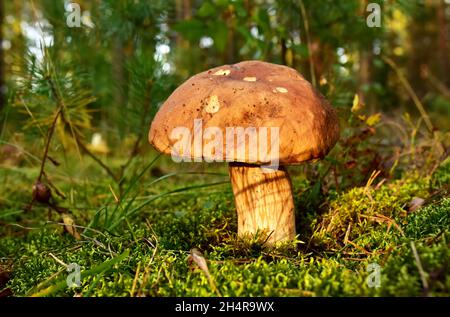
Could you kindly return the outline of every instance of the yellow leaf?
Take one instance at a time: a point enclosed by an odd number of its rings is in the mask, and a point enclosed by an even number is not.
[[[372,126],[373,126],[379,122],[381,118],[381,114],[379,113],[375,113],[377,114],[374,114],[368,117],[366,120],[367,125]]]
[[[353,101],[353,104],[351,109],[352,113],[356,113],[360,111],[363,107],[363,104],[361,104],[359,98],[358,94],[355,94]]]

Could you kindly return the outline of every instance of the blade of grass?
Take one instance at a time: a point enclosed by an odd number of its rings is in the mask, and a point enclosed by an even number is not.
[[[127,202],[126,206],[122,208],[121,202],[118,203],[112,215],[116,215],[115,219],[119,218],[118,220],[120,221],[124,219],[123,215],[127,213],[138,196],[138,193],[136,193],[135,196],[128,200],[121,200]],[[147,186],[150,186],[158,182],[173,176],[185,174],[195,174],[212,175],[227,176],[227,174],[221,173],[197,172],[173,172],[175,173],[170,173],[162,176],[150,182]],[[137,180],[141,178],[148,169],[156,160],[161,155],[159,155],[140,173],[136,179],[127,189],[124,193],[124,196],[128,195],[132,187],[134,187],[137,182]],[[105,224],[105,227],[108,227],[108,230],[112,230],[117,225],[109,226],[109,224],[113,223],[114,219],[112,219],[109,223]],[[119,213],[118,211],[119,206],[122,209]]]
[[[121,198],[126,196],[148,170],[161,156],[161,154],[158,154],[140,173],[133,178],[132,179],[130,184],[124,192]]]
[[[138,182],[155,162],[161,157],[161,154],[159,154],[148,164],[147,164],[141,172],[133,177],[129,185],[124,191],[121,197],[120,198],[118,203],[115,203],[115,207],[110,218],[105,218],[105,221],[104,226],[107,227],[109,226],[116,216],[116,215],[120,217],[123,212],[127,210],[134,200],[134,198],[129,201],[127,201],[127,205],[123,208],[122,203],[124,200],[135,186]],[[119,208],[122,208],[122,211],[119,211]],[[122,180],[120,181],[123,181],[123,177]]]
[[[129,217],[133,215],[147,205],[155,200],[172,194],[190,190],[195,189],[204,188],[229,183],[229,181],[221,181],[223,182],[207,183],[208,184],[195,185],[179,188],[174,190],[158,194],[148,199],[135,208],[128,212],[111,225],[111,226],[107,229],[111,231],[116,227],[127,217]]]

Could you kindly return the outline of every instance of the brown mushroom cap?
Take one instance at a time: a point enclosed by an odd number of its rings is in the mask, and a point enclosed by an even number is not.
[[[170,139],[171,130],[178,127],[186,127],[194,134],[194,119],[202,119],[202,131],[209,127],[219,127],[225,137],[227,127],[279,127],[279,163],[284,165],[295,164],[324,157],[339,139],[339,126],[336,112],[320,93],[294,69],[284,66],[258,61],[245,61],[236,64],[217,67],[193,76],[176,89],[160,108],[151,125],[149,136],[150,143],[159,151],[166,154],[171,154],[171,147],[178,141]],[[222,161],[248,162],[248,157],[238,157],[236,153],[231,159],[225,156],[225,140]],[[193,149],[190,157],[195,158]],[[268,163],[259,161],[255,164]]]

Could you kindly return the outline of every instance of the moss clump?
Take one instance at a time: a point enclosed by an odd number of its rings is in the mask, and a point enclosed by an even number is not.
[[[307,218],[304,228],[316,218],[314,241],[308,241],[310,234],[298,230],[304,243],[290,244],[280,249],[263,248],[263,236],[250,239],[237,239],[236,214],[230,185],[188,191],[166,196],[147,205],[132,217],[128,217],[112,232],[107,231],[101,220],[94,226],[88,226],[98,209],[75,208],[76,206],[93,205],[101,207],[106,199],[100,188],[109,188],[105,180],[97,182],[90,180],[73,186],[76,205],[66,202],[80,228],[81,241],[63,233],[61,225],[47,223],[48,220],[58,221],[57,214],[48,219],[48,212],[40,205],[25,213],[20,210],[22,200],[4,200],[0,218],[7,225],[0,227],[0,270],[5,266],[10,273],[11,279],[1,289],[10,288],[14,295],[45,294],[49,296],[215,296],[341,296],[418,296],[422,295],[449,296],[450,257],[448,245],[450,221],[450,198],[440,195],[431,199],[429,195],[439,189],[427,180],[414,175],[405,175],[404,178],[375,187],[358,187],[336,195],[322,195],[318,201],[329,210],[321,219],[314,204],[307,205],[315,198],[305,196],[305,206],[311,206],[307,215],[297,214],[301,218]],[[181,176],[153,184],[151,178],[142,180],[142,185],[137,190],[145,196],[173,190],[180,187]],[[85,274],[79,288],[58,288],[68,275],[66,268],[53,257],[67,264],[78,263]],[[216,289],[212,287],[204,272],[188,262],[189,249],[196,247],[200,249],[206,261]],[[379,288],[370,287],[367,282],[369,274],[367,268],[372,262],[381,266],[381,284]],[[427,199],[427,205],[411,213],[404,208],[415,195]],[[415,244],[424,272],[419,273],[410,242]],[[300,177],[294,180],[294,191],[308,187]],[[200,184],[208,181],[190,175],[189,183]],[[14,181],[26,191],[26,182],[17,177]],[[441,181],[445,179],[442,165],[437,172]],[[425,274],[428,288],[424,288],[421,274]],[[126,252],[127,256],[119,262],[113,261]],[[141,203],[142,199],[132,203],[131,209]],[[16,172],[4,171],[4,175]]]
[[[324,215],[322,220],[318,226],[314,236],[316,240],[334,249],[338,249],[348,244],[361,250],[369,252],[374,249],[379,248],[385,239],[383,231],[378,231],[379,234],[373,234],[373,229],[384,230],[390,229],[394,230],[399,229],[398,221],[401,222],[407,214],[405,207],[408,202],[415,196],[426,197],[429,180],[426,178],[420,178],[416,174],[388,184],[384,184],[378,187],[365,186],[351,189],[347,192],[340,195],[335,199],[330,202],[328,213]],[[364,238],[370,235],[370,239]]]
[[[425,207],[412,214],[407,217],[404,231],[406,236],[413,239],[419,239],[440,234],[444,232],[444,228],[450,228],[450,198],[444,198],[442,201]]]
[[[411,294],[416,294],[416,296],[442,296],[450,293],[450,249],[448,246],[450,235],[447,231],[447,233],[431,237],[422,241],[417,241],[413,242],[417,252],[418,260],[414,256],[410,240],[405,238],[404,243],[391,252],[384,264],[380,258],[380,263],[382,263],[381,282],[382,287],[377,290],[376,294],[380,296],[411,296]],[[423,271],[419,272],[419,264],[419,260]]]
[[[433,187],[438,188],[446,187],[450,187],[450,157],[441,163],[439,167],[433,175],[432,177],[432,181]]]

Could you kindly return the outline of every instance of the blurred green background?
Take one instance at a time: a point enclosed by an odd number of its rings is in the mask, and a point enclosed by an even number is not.
[[[30,113],[43,120],[54,108],[44,76],[53,76],[64,85],[63,93],[85,96],[69,104],[78,111],[73,123],[82,127],[84,136],[97,131],[113,145],[122,142],[131,135],[140,135],[142,115],[147,126],[159,104],[182,82],[191,75],[214,66],[250,59],[258,59],[291,66],[299,71],[332,101],[344,118],[350,109],[355,93],[371,113],[381,111],[400,114],[406,111],[414,116],[419,114],[406,88],[400,81],[395,71],[383,57],[391,59],[406,78],[415,93],[424,105],[437,128],[448,128],[450,115],[449,88],[450,74],[449,22],[450,8],[447,0],[417,0],[373,1],[381,6],[381,27],[368,27],[366,20],[371,12],[367,10],[368,0],[296,0],[288,1],[228,0],[200,1],[188,0],[150,1],[128,0],[77,1],[79,9],[71,6],[69,1],[36,0],[32,1],[4,1],[2,16],[1,84],[3,93],[0,105],[2,116],[2,139],[8,139],[25,128],[25,138],[32,138],[38,129],[22,123],[30,121]],[[80,12],[79,27],[69,27],[66,21],[78,22],[72,14]]]
[[[450,287],[449,209],[450,203],[450,114],[450,0],[167,0],[96,0],[92,1],[32,0],[0,0],[0,296],[21,295],[104,296],[356,296],[448,296]],[[294,249],[265,251],[261,240],[241,241],[237,238],[236,213],[225,164],[176,164],[167,156],[159,158],[146,139],[153,116],[170,93],[190,76],[212,67],[252,59],[293,66],[330,100],[339,113],[342,139],[322,162],[288,168],[292,177],[298,237]],[[77,262],[83,267],[84,281],[80,289],[65,289],[65,263]],[[192,247],[199,248],[207,258],[213,282],[193,267],[187,258]],[[371,288],[366,282],[368,263],[379,263],[383,268],[382,288]],[[52,190],[50,202],[29,204],[37,180]],[[368,5],[379,4],[380,27],[370,27],[374,14]]]

